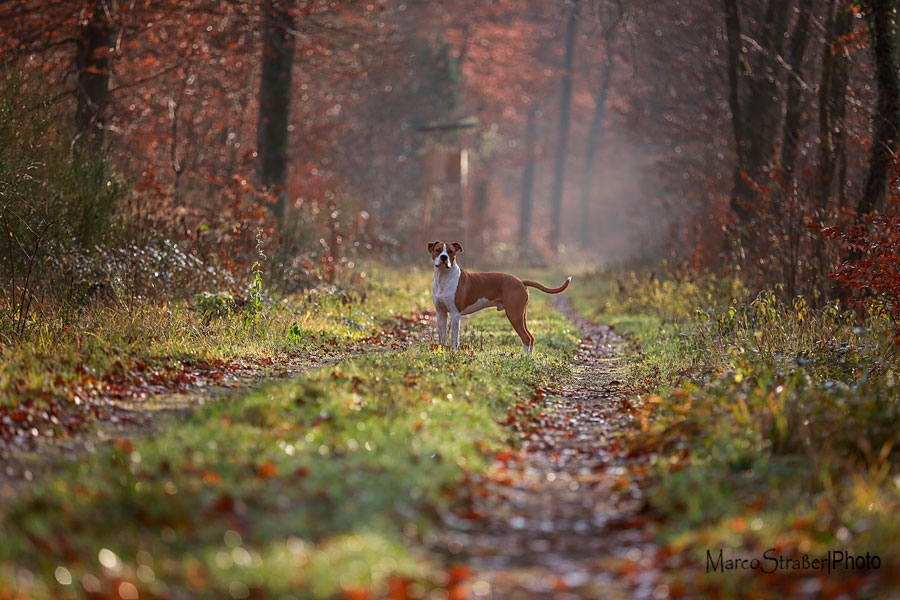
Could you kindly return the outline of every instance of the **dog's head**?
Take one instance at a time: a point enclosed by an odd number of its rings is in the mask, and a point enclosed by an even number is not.
[[[442,269],[450,269],[455,263],[456,255],[463,252],[463,247],[458,242],[448,243],[439,241],[435,241],[428,244],[428,249],[432,256],[434,267]]]

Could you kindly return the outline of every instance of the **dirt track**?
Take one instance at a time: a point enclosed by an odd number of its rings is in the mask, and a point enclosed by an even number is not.
[[[626,391],[622,369],[624,340],[610,328],[582,319],[564,299],[556,307],[580,327],[584,335],[576,358],[575,376],[554,395],[547,395],[538,418],[517,429],[524,442],[518,454],[500,457],[473,503],[474,524],[457,534],[455,541],[469,557],[475,572],[469,590],[473,598],[515,599],[520,598],[586,598],[665,597],[666,590],[658,584],[658,573],[652,569],[652,549],[643,526],[641,479],[644,464],[619,452],[619,439],[633,426],[632,403],[639,401]]]
[[[15,411],[19,414],[14,419],[0,411],[0,497],[15,495],[17,489],[44,476],[66,462],[94,453],[97,447],[117,440],[145,436],[171,425],[172,420],[182,418],[206,402],[220,401],[273,381],[299,376],[316,368],[372,352],[392,351],[428,339],[433,335],[433,319],[431,313],[413,313],[395,317],[369,338],[316,356],[295,352],[283,352],[271,357],[200,362],[201,366],[182,366],[180,370],[155,373],[153,382],[143,373],[126,381],[119,373],[106,374],[99,382],[90,377],[91,384],[65,398],[54,399],[50,409],[37,406],[2,406],[6,412]],[[60,427],[68,420],[79,423],[75,428]]]

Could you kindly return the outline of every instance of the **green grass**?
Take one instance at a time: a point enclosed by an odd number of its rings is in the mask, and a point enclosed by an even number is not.
[[[60,307],[47,306],[36,317],[25,336],[8,345],[0,345],[0,402],[11,401],[48,392],[60,394],[79,370],[101,375],[129,359],[159,366],[186,361],[202,361],[262,357],[284,352],[320,354],[337,351],[370,335],[392,317],[427,309],[431,304],[427,273],[416,271],[402,275],[388,270],[375,270],[349,291],[325,288],[311,290],[307,293],[264,302],[254,318],[244,309],[225,310],[218,314],[202,310],[203,305],[190,302],[144,302],[134,305],[112,302],[98,302],[71,314]]]
[[[297,381],[276,384],[237,398],[209,404],[157,435],[107,446],[0,503],[0,597],[57,598],[85,596],[85,587],[105,593],[139,590],[142,597],[200,597],[329,598],[365,590],[382,597],[401,579],[420,591],[454,585],[446,570],[452,560],[428,547],[439,513],[460,502],[466,478],[485,469],[493,452],[514,441],[498,423],[512,404],[531,397],[533,386],[562,381],[570,372],[569,358],[578,343],[574,326],[549,308],[543,298],[535,298],[529,320],[538,343],[534,357],[526,356],[503,314],[484,310],[463,328],[463,349],[453,354],[433,349],[426,342],[401,351],[374,352],[356,360],[321,369]],[[383,311],[405,310],[407,306],[385,300]]]
[[[862,322],[834,305],[812,310],[801,298],[785,303],[772,293],[749,294],[738,281],[708,278],[661,280],[631,274],[603,273],[591,277],[575,293],[578,309],[597,320],[611,323],[640,342],[632,354],[631,378],[647,391],[647,409],[630,447],[633,453],[653,455],[653,487],[647,493],[652,512],[659,518],[657,538],[672,557],[668,566],[677,585],[690,594],[714,593],[728,597],[780,597],[797,589],[799,579],[783,572],[769,575],[754,571],[705,574],[707,549],[733,556],[759,557],[769,547],[788,557],[821,556],[829,549],[880,555],[883,569],[873,573],[838,572],[822,580],[824,597],[866,589],[873,598],[894,586],[900,557],[894,541],[900,530],[900,471],[896,468],[900,399],[897,392],[897,353],[888,322],[875,318]]]

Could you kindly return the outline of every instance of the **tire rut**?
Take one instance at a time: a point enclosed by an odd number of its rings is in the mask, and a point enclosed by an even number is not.
[[[18,491],[68,463],[94,454],[98,448],[118,440],[137,439],[176,425],[204,403],[226,401],[272,382],[301,379],[314,370],[374,353],[393,351],[427,341],[434,327],[430,313],[416,312],[397,316],[386,322],[378,341],[359,342],[349,345],[334,356],[315,360],[292,360],[285,355],[263,367],[242,369],[226,377],[211,378],[208,373],[196,372],[199,382],[180,392],[152,391],[140,400],[124,400],[101,397],[93,401],[103,406],[105,413],[102,418],[95,418],[83,430],[58,438],[36,437],[14,445],[0,440],[0,504],[5,496],[15,496]]]
[[[641,481],[646,459],[629,459],[619,449],[622,438],[634,428],[633,406],[639,401],[624,390],[625,341],[609,327],[581,318],[566,300],[560,300],[555,307],[582,329],[582,340],[575,358],[575,375],[557,393],[544,399],[539,420],[521,433],[524,443],[518,454],[498,457],[479,493],[474,494],[472,514],[478,516],[462,525],[465,529],[455,535],[454,542],[474,570],[469,589],[471,598],[515,599],[520,598],[609,598],[658,597],[666,592],[652,568],[653,551],[641,512],[644,502]]]

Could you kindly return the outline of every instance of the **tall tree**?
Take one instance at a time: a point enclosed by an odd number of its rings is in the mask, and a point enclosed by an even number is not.
[[[808,42],[812,19],[813,0],[800,0],[797,9],[797,19],[791,35],[791,42],[788,57],[788,65],[790,69],[788,76],[788,87],[786,97],[786,111],[782,139],[781,167],[792,178],[796,161],[797,147],[799,142],[801,126],[803,125],[805,104],[800,100],[805,84],[803,78],[803,63]]]
[[[900,80],[898,76],[898,11],[900,4],[899,0],[869,0],[865,5],[871,37],[871,50],[875,64],[878,93],[877,108],[873,118],[875,132],[870,151],[870,161],[863,194],[857,205],[857,219],[882,206],[890,176],[888,170],[893,163],[900,125]]]
[[[844,0],[831,0],[825,16],[825,46],[822,58],[821,80],[819,88],[818,106],[819,112],[818,118],[819,138],[816,185],[816,203],[821,207],[826,207],[833,193],[836,167],[845,141],[846,86],[848,81],[850,61],[844,48],[842,40],[851,30],[853,23],[853,13],[844,4]],[[839,196],[843,198],[843,178],[839,177]]]
[[[102,114],[109,95],[110,59],[113,48],[115,33],[112,17],[112,8],[107,0],[90,0],[84,10],[83,17],[76,38],[76,67],[77,73],[76,86],[77,108],[75,122],[78,133],[86,138],[94,149],[98,149],[102,146],[104,129]]]
[[[612,46],[622,15],[621,7],[617,6],[615,10],[616,16],[606,24],[604,32],[605,59],[598,87],[594,95],[594,112],[591,127],[589,131],[584,173],[582,175],[580,201],[580,216],[579,239],[581,247],[586,249],[590,240],[590,201],[596,157],[600,144],[603,132],[603,124],[609,92],[614,59],[614,54]]]
[[[742,30],[740,14],[737,0],[723,0],[723,4],[725,16],[728,72],[729,90],[728,96],[732,127],[735,144],[736,159],[733,177],[733,186],[736,190],[743,175],[742,170],[745,163],[746,145],[741,98],[743,68],[741,63],[742,59],[742,44],[741,40]],[[743,206],[738,204],[734,192],[731,199],[731,206],[733,211],[738,214],[743,214]]]
[[[536,149],[538,133],[537,118],[538,107],[533,103],[527,113],[526,133],[524,143],[526,158],[522,179],[520,205],[520,218],[518,240],[520,249],[527,252],[530,248],[530,240],[533,209],[533,195],[536,166]]]
[[[737,0],[723,0],[726,26],[729,79],[729,100],[735,137],[736,158],[731,205],[741,222],[749,218],[756,200],[756,190],[751,180],[767,162],[781,124],[782,102],[778,89],[782,76],[782,53],[790,14],[791,2],[784,0],[769,0],[765,7],[759,43],[754,44],[758,58],[752,66],[743,52],[743,18]],[[743,71],[751,71],[753,77],[744,76]]]
[[[263,0],[263,27],[262,70],[259,92],[259,109],[257,135],[257,145],[258,159],[256,173],[258,184],[276,195],[277,200],[272,209],[280,221],[284,218],[287,206],[286,193],[288,154],[288,134],[292,88],[292,74],[294,47],[295,10],[294,0]]]
[[[565,36],[565,46],[563,64],[563,75],[561,85],[561,100],[553,176],[551,191],[551,228],[549,238],[551,250],[554,254],[559,246],[562,215],[562,199],[568,138],[570,127],[570,109],[572,90],[572,68],[578,16],[578,0],[570,0],[569,13]]]

